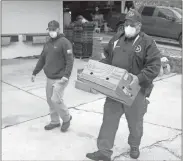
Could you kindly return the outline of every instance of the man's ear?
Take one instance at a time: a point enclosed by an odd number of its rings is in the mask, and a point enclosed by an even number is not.
[[[139,24],[141,29],[142,26],[142,23]]]
[[[139,28],[140,30],[142,26],[142,24],[141,23],[138,24]]]
[[[139,22],[136,28],[139,32],[140,31],[142,26],[141,22],[140,24]]]

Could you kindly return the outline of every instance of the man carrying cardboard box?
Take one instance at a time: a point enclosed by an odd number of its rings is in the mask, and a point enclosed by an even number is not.
[[[117,33],[110,41],[104,50],[105,57],[101,62],[118,67],[125,69],[132,75],[133,79],[130,86],[134,84],[132,83],[137,83],[142,87],[136,98],[132,106],[128,107],[125,105],[112,99],[107,97],[104,106],[103,122],[101,127],[97,141],[97,145],[99,150],[93,153],[88,153],[86,156],[87,158],[98,161],[98,160],[109,161],[111,160],[112,150],[114,143],[115,136],[118,128],[120,119],[123,114],[125,114],[127,120],[130,133],[128,139],[128,143],[130,146],[130,157],[136,159],[139,157],[140,153],[139,148],[141,140],[143,133],[143,118],[145,113],[146,113],[148,102],[146,99],[150,95],[153,86],[152,82],[158,75],[160,71],[161,64],[160,57],[160,52],[157,47],[155,42],[152,38],[141,31],[142,21],[141,15],[135,10],[131,9],[126,16],[125,25],[125,29],[123,33]]]

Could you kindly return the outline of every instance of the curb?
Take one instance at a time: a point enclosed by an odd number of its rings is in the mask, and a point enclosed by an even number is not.
[[[155,78],[153,82],[161,81],[161,80],[165,79],[178,75],[177,73],[169,73],[171,74],[161,76],[156,78]]]

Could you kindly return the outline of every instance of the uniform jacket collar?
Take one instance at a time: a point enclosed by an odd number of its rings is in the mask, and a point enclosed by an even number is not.
[[[124,36],[125,33],[123,32],[125,31],[118,33],[114,36],[114,41],[118,40],[119,39],[123,36]],[[139,38],[137,39],[141,40],[144,36],[144,33],[142,32],[141,32],[137,35],[139,35]]]

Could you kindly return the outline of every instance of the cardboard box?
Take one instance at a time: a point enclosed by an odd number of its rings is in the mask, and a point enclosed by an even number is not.
[[[134,84],[131,89],[127,89],[132,80],[132,77],[126,70],[109,65],[93,60],[89,60],[88,64],[87,64],[82,72],[79,76],[79,78],[82,82],[86,83],[89,87],[105,95],[125,104],[128,106],[131,106],[137,95],[140,89],[140,87],[138,84]]]
[[[75,82],[75,88],[79,89],[83,91],[95,94],[98,94],[98,92],[94,90],[89,86],[87,86],[89,85],[81,81],[77,80]]]

